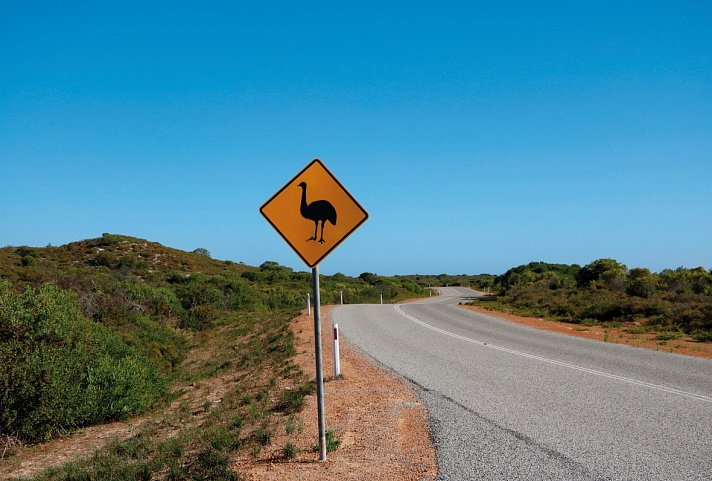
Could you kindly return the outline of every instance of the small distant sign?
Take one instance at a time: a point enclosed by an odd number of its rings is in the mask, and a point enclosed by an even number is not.
[[[301,171],[260,207],[260,212],[265,218],[308,266],[313,268],[368,219],[368,213],[355,199],[319,159],[314,159]]]

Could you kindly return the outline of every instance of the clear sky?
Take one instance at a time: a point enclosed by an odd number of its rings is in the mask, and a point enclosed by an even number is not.
[[[712,267],[712,1],[489,2],[414,1],[302,2],[43,2],[3,1],[0,5],[0,197],[2,204],[0,245],[57,245],[110,232],[142,237],[185,250],[206,247],[214,257],[258,265],[268,259],[302,270],[307,268],[258,213],[258,207],[314,157],[319,157],[370,213],[371,219],[321,263],[324,273],[501,273],[510,267],[536,260],[582,264],[608,256],[634,267]]]

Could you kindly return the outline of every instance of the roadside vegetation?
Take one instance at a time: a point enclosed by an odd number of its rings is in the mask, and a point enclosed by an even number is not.
[[[534,262],[510,269],[501,276],[482,275],[474,276],[407,276],[422,285],[463,285],[486,291],[492,294],[472,303],[477,306],[527,316],[540,317],[578,324],[620,327],[626,324],[627,330],[636,333],[655,331],[658,340],[676,339],[686,336],[701,342],[712,342],[712,272],[702,267],[669,269],[656,273],[646,268],[630,268],[612,259],[599,259],[585,266]]]
[[[45,480],[94,479],[238,479],[227,460],[236,452],[246,450],[256,455],[271,439],[271,433],[302,408],[305,395],[311,394],[311,381],[292,361],[295,351],[289,320],[305,307],[306,295],[311,289],[311,275],[268,261],[257,267],[213,259],[204,247],[185,252],[133,237],[105,234],[101,237],[52,248],[8,247],[0,249],[0,407],[0,454],[11,464],[13,447],[42,442],[93,424],[130,418],[147,412],[161,421],[147,424],[134,435],[99,450],[93,458],[49,471],[36,478]],[[340,274],[321,277],[322,303],[337,303],[342,291],[345,303],[384,302],[424,295],[427,291],[414,281],[363,273],[358,279]],[[207,401],[203,395],[214,380],[229,375],[229,387],[218,400]]]

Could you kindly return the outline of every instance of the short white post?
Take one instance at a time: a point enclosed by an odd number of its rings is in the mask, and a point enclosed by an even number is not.
[[[432,290],[429,290],[429,297],[432,297]]]
[[[311,308],[310,295],[311,294],[307,293],[307,312],[308,316],[311,316]]]
[[[343,291],[340,291],[340,302],[343,306]]]
[[[334,324],[333,329],[333,343],[334,365],[334,377],[335,379],[339,378],[341,374],[340,363],[339,337],[338,332],[338,324]]]
[[[383,304],[383,294],[380,294],[380,303]]]

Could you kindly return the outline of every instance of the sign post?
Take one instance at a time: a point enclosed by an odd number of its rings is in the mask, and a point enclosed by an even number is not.
[[[318,265],[312,268],[312,280],[314,295],[314,320],[315,342],[316,374],[316,381],[318,416],[319,449],[320,453],[320,460],[326,460],[327,453],[326,446],[325,404],[324,397],[323,372],[322,349],[320,314],[320,304],[319,269]]]
[[[320,310],[319,263],[363,223],[368,219],[368,214],[319,159],[314,159],[266,202],[260,208],[260,212],[287,243],[312,270],[313,303],[314,317],[317,397],[320,460],[325,462],[327,453],[326,444],[326,433]]]

